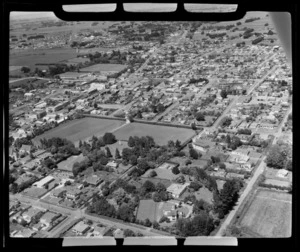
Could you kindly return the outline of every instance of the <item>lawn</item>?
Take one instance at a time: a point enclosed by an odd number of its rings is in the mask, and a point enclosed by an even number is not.
[[[79,140],[86,140],[94,135],[96,136],[100,136],[106,133],[106,132],[110,132],[114,129],[120,126],[124,123],[123,121],[115,120],[104,119],[90,118],[81,118],[83,119],[74,120],[64,123],[57,127],[48,131],[43,134],[36,137],[33,140],[35,144],[39,144],[39,140],[43,138],[59,137],[67,139],[71,141],[76,145],[78,144]]]
[[[187,189],[180,197],[181,201],[182,200],[186,197],[190,195],[195,195],[197,200],[198,200],[202,199],[208,203],[212,204],[213,194],[213,193],[207,189],[207,188],[203,186],[203,187],[198,190],[199,191],[193,192],[189,192]]]
[[[179,174],[176,175],[169,169],[156,168],[155,171],[157,174],[157,176],[155,178],[170,180],[176,179],[176,178],[181,175]],[[148,174],[152,171],[151,169],[147,171],[144,176],[147,177],[148,177]]]
[[[59,170],[69,171],[72,172],[73,164],[76,162],[80,162],[86,158],[81,154],[77,156],[72,156],[65,160],[57,164]]]
[[[158,219],[156,214],[159,203],[160,204],[159,202],[155,202],[152,200],[140,200],[136,218],[139,220],[144,220],[148,218],[151,222]]]
[[[171,140],[176,141],[177,139],[182,142],[186,141],[186,140],[194,135],[194,131],[190,129],[183,128],[179,128],[164,126],[156,125],[152,125],[140,123],[131,123],[114,132],[115,135],[118,140],[128,140],[130,136],[139,136],[137,137],[146,136],[152,136],[157,144],[160,145],[166,145],[170,139]]]
[[[126,68],[127,66],[128,65],[116,64],[97,64],[84,68],[80,69],[80,72],[102,72],[100,71],[107,72],[114,72],[114,71],[118,72]]]
[[[260,190],[256,195],[252,203],[245,214],[242,218],[240,224],[243,227],[249,228],[252,231],[264,237],[270,237],[274,238],[285,237],[291,237],[291,226],[292,218],[291,220],[292,206],[292,195],[287,193],[279,192],[268,190]]]

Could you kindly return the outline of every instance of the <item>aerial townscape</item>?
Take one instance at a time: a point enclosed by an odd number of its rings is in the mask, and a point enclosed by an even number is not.
[[[11,18],[10,28],[9,87],[9,229],[10,237],[54,238],[63,237],[89,237],[176,236],[180,237],[197,236],[272,237],[291,237],[292,220],[292,70],[268,12],[249,12],[242,20],[221,22],[179,21],[65,21],[49,17],[26,19]]]

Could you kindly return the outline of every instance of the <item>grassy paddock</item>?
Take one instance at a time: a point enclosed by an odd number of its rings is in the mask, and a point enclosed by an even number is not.
[[[151,136],[153,137],[155,142],[160,145],[166,145],[170,139],[171,140],[176,141],[177,139],[182,142],[186,141],[189,138],[193,136],[194,132],[194,131],[190,129],[170,127],[164,126],[135,123],[131,123],[127,125],[118,130],[114,133],[117,139],[120,140],[128,140],[130,136],[136,136],[140,137],[145,136]]]
[[[65,138],[71,141],[76,145],[80,140],[85,140],[90,137],[94,136],[100,136],[106,133],[106,132],[110,132],[114,129],[120,126],[124,123],[123,121],[115,120],[102,119],[92,118],[81,118],[83,119],[73,120],[63,124],[53,129],[48,131],[41,135],[36,137],[33,139],[34,143],[39,144],[39,140],[43,138],[47,138],[58,137]]]
[[[292,195],[287,193],[280,192],[269,190],[258,190],[249,207],[242,217],[241,215],[240,226],[245,227],[250,230],[264,237],[291,237],[291,202]]]

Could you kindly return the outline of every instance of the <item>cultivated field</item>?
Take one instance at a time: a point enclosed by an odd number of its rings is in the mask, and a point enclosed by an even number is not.
[[[131,123],[114,132],[115,135],[118,140],[128,140],[130,136],[136,136],[140,137],[145,136],[152,136],[157,144],[159,145],[163,145],[167,144],[169,140],[171,140],[176,141],[177,139],[183,143],[185,141],[189,138],[193,136],[194,134],[193,130],[188,129],[184,128],[179,128],[171,127],[156,125],[151,125],[139,123]]]
[[[292,218],[291,220],[292,208],[291,210],[292,202],[292,195],[287,193],[280,192],[268,190],[260,190],[255,196],[253,201],[245,214],[241,219],[240,223],[241,227],[245,227],[251,231],[256,233],[264,237],[291,237],[291,226]]]
[[[128,65],[116,64],[97,64],[84,68],[80,69],[80,72],[97,72],[101,71],[106,72],[118,72],[126,68],[127,66]]]
[[[86,140],[94,135],[96,136],[100,136],[106,133],[106,132],[110,132],[125,123],[123,121],[115,120],[102,119],[92,118],[81,118],[83,119],[73,120],[63,124],[49,131],[48,131],[41,135],[34,138],[33,141],[38,145],[40,139],[45,138],[58,137],[65,138],[71,141],[76,145],[80,140]]]

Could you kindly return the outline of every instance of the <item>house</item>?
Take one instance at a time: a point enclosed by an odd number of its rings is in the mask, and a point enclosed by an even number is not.
[[[66,192],[66,197],[73,200],[79,199],[78,198],[82,192],[81,191],[80,189],[72,187],[69,187]]]
[[[115,161],[112,161],[108,162],[106,166],[116,169],[118,167],[118,163],[115,162]]]
[[[81,221],[75,225],[72,229],[72,232],[76,233],[78,235],[82,235],[90,229],[90,227],[82,221]]]
[[[105,227],[101,227],[97,226],[93,228],[93,233],[92,231],[93,236],[99,236],[97,237],[102,236],[103,236],[103,235],[105,232],[107,228]]]
[[[24,220],[28,223],[29,223],[33,220],[32,219],[36,218],[43,213],[43,211],[37,208],[36,208],[30,207],[32,208],[29,208],[27,212],[23,213],[22,217],[23,217]]]
[[[226,176],[226,178],[233,179],[233,178],[242,179],[243,180],[244,179],[244,175],[243,174],[231,173],[227,173]]]
[[[171,194],[174,198],[179,198],[184,192],[189,185],[191,183],[179,184],[174,183],[172,184],[167,188],[167,192]]]
[[[47,226],[47,227],[51,225],[54,220],[60,216],[56,213],[54,213],[49,211],[47,212],[41,217],[40,222],[46,226]]]
[[[215,143],[207,139],[202,138],[198,137],[194,137],[192,141],[192,145],[194,149],[202,152],[206,152],[212,147],[216,144]]]
[[[24,164],[23,166],[25,170],[32,170],[37,167],[38,163],[38,161],[34,159]]]
[[[36,232],[37,231],[34,231],[28,228],[26,228],[16,233],[14,236],[15,237],[29,238],[33,236]]]
[[[91,175],[84,180],[89,184],[94,186],[98,186],[102,180],[100,177],[94,174],[92,175]]]
[[[66,189],[64,188],[58,188],[54,190],[51,192],[51,194],[52,196],[58,198],[62,198],[66,193]]]
[[[37,232],[38,231],[42,229],[43,225],[42,223],[39,223],[35,224],[33,227],[32,225],[32,230]]]
[[[21,154],[29,154],[32,148],[32,146],[31,145],[27,145],[23,144],[20,149],[19,152]]]

